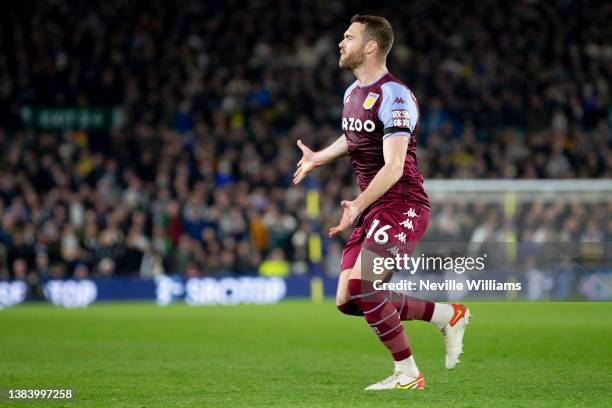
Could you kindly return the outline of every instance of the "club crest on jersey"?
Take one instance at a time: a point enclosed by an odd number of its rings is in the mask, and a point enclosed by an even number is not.
[[[368,110],[372,108],[378,99],[380,95],[376,93],[370,92],[366,98],[363,104],[364,109]]]

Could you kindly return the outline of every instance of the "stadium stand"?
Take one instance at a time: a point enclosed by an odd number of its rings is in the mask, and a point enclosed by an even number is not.
[[[108,1],[100,3],[57,1],[11,5],[2,18],[0,53],[0,277],[36,280],[49,277],[179,273],[187,276],[256,273],[262,262],[289,262],[293,273],[309,273],[309,236],[318,230],[325,231],[339,219],[339,201],[355,195],[355,185],[347,161],[339,161],[298,188],[290,186],[295,163],[298,159],[297,139],[319,148],[340,134],[341,95],[353,78],[337,68],[337,44],[352,13],[371,8],[366,1],[342,2],[281,1],[283,8],[264,1]],[[396,31],[396,43],[389,68],[412,88],[421,105],[418,160],[426,179],[579,179],[612,177],[612,113],[610,99],[611,24],[612,5],[575,1],[466,2],[447,8],[443,2],[423,1],[407,6],[399,0],[385,5],[398,11],[390,17]],[[587,241],[612,241],[612,204],[534,203],[522,205],[516,220],[521,240],[543,235]],[[501,236],[505,218],[498,208],[435,202],[430,232],[451,239],[473,239],[476,233]],[[323,272],[336,275],[342,247],[322,237]],[[308,190],[320,192],[320,222],[314,223],[304,204]],[[67,129],[54,129],[53,120],[69,122],[71,113],[86,121]],[[81,116],[98,109],[105,118],[97,125]]]

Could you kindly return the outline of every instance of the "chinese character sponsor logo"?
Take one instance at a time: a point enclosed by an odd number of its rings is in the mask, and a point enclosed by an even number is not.
[[[394,127],[408,128],[410,127],[409,112],[406,110],[392,110],[392,114],[393,124]]]

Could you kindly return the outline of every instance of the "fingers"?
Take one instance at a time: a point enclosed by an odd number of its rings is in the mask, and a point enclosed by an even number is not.
[[[298,185],[305,177],[308,173],[304,168],[303,166],[298,166],[298,167],[293,176],[293,183],[294,185]]]
[[[300,162],[298,163],[296,171],[294,172],[293,179],[294,184],[297,185],[303,179],[311,172],[312,172],[313,168],[311,164],[307,162],[304,162],[304,160],[300,160]]]
[[[293,184],[296,185],[303,179],[305,175],[304,176],[303,158],[297,163],[297,167],[296,170],[293,175]]]
[[[345,230],[348,226],[350,224],[345,212],[342,217],[338,225],[329,229],[329,237],[333,237]]]
[[[302,142],[300,139],[298,139],[297,144],[297,145],[303,152],[306,147]]]
[[[350,207],[353,203],[350,201],[344,200],[341,202],[341,206],[343,209],[343,213],[340,221],[338,225],[329,229],[329,237],[333,237],[345,230],[352,225],[353,221],[351,215],[351,211]]]
[[[329,237],[334,237],[346,229],[346,225],[343,225],[343,223],[341,220],[340,224],[334,227],[330,228],[328,233],[329,235]]]
[[[297,146],[302,150],[303,154],[310,154],[312,153],[311,149],[304,144],[304,143],[300,140],[297,141]]]
[[[297,186],[298,185],[300,184],[304,177],[303,175],[300,175],[296,177],[293,180],[293,184]]]
[[[293,178],[293,183],[294,185],[298,185],[304,177],[302,172],[301,172],[299,168],[294,175]]]
[[[298,185],[304,178],[308,173],[304,168],[305,159],[303,155],[297,164],[297,168],[293,176],[293,184]],[[309,150],[302,142],[299,138],[297,141],[297,145],[302,151],[305,155]]]

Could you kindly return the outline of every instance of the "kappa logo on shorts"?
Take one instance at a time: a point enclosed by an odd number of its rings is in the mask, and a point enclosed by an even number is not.
[[[392,247],[387,249],[387,251],[391,253],[391,254],[395,256],[399,254],[399,250],[398,246],[394,246]]]
[[[411,207],[408,211],[403,213],[405,215],[406,215],[411,218],[417,217],[417,215],[414,209],[412,208]]]
[[[399,224],[408,229],[414,231],[414,227],[413,223],[412,218],[418,218],[418,216],[414,208],[410,208],[410,209],[402,214],[406,215],[408,217],[404,221]]]
[[[400,223],[400,225],[409,230],[414,231],[414,228],[412,220],[409,218],[407,218],[407,219]]]

